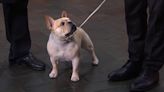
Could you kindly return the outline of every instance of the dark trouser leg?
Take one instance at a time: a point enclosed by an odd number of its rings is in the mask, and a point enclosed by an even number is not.
[[[148,0],[149,12],[150,16],[148,22],[148,30],[146,38],[145,50],[146,54],[145,64],[144,68],[147,68],[152,69],[158,71],[162,66],[164,62],[164,0]]]
[[[159,72],[158,72],[161,67],[162,67],[164,58],[164,0],[147,0],[148,2],[149,14],[148,25],[148,29],[145,41],[145,59],[143,63],[144,63],[143,70],[139,77],[132,83],[131,88],[131,92],[144,92],[151,89],[157,85],[159,81]]]
[[[146,14],[147,6],[147,1],[145,0],[125,0],[125,13],[126,15],[127,31],[129,39],[129,49],[128,47],[129,55],[129,61],[131,62],[128,62],[119,69],[115,71],[114,71],[108,75],[109,80],[112,81],[119,81],[128,80],[137,77],[141,71],[142,67],[142,62],[144,58],[144,54],[145,38],[147,27],[147,12]]]
[[[130,61],[138,61],[136,62],[140,61],[141,62],[144,58],[144,50],[145,42],[145,38],[147,27],[147,12],[146,14],[147,6],[147,0],[125,0],[125,12],[126,18],[127,30],[129,42],[128,46],[129,58]]]
[[[28,0],[5,0],[3,3],[4,15],[5,19],[6,33],[7,39],[10,43],[10,50],[9,59],[10,61],[15,60],[28,54],[29,54],[29,51],[31,47],[31,43],[29,31],[28,26],[28,21],[27,8]],[[11,2],[12,1],[14,2]]]

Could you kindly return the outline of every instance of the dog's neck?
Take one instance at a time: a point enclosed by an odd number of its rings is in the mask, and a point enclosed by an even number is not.
[[[74,41],[74,36],[73,36],[66,38],[61,38],[57,37],[53,34],[50,34],[50,39],[52,39],[55,43],[60,44],[66,44],[70,43]]]
[[[69,43],[74,41],[74,37],[72,35],[71,37],[67,37],[69,38],[62,40],[66,43]]]

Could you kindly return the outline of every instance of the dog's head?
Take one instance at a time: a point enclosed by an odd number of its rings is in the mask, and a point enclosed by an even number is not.
[[[72,36],[72,34],[76,31],[76,27],[74,23],[70,20],[71,19],[67,17],[67,14],[64,10],[61,15],[61,18],[57,19],[56,20],[49,16],[45,16],[47,26],[49,30],[51,30],[54,34],[56,36],[60,38],[67,38],[71,36]]]

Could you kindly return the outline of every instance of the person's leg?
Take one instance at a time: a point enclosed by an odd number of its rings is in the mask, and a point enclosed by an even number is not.
[[[146,54],[144,62],[143,71],[141,74],[134,82],[131,86],[131,90],[134,91],[144,91],[148,90],[152,88],[158,83],[159,79],[159,70],[162,66],[164,62],[164,0],[148,0],[149,12],[148,27],[148,31],[146,36],[145,45],[145,52]]]
[[[146,38],[146,42],[145,49],[146,56],[145,61],[144,68],[149,68],[149,69],[157,71],[161,68],[164,63],[164,0],[148,0],[149,8],[149,12],[150,16],[148,22],[148,30]]]
[[[113,81],[117,81],[126,80],[136,77],[139,73],[141,69],[142,65],[142,62],[144,58],[144,54],[145,38],[147,27],[147,1],[145,0],[125,0],[125,11],[126,17],[127,29],[129,45],[128,44],[129,59],[127,63],[121,68],[116,71],[113,72],[109,74],[109,80]]]
[[[28,23],[27,8],[28,0],[20,0],[16,2],[15,0],[15,2],[11,2],[12,0],[5,0],[4,4],[3,2],[4,15],[5,19],[6,33],[7,39],[10,43],[10,48],[9,61],[12,62],[17,59],[26,55],[29,54],[29,53],[31,46],[30,33],[29,35]],[[8,2],[6,1],[10,1]]]
[[[28,25],[28,17],[27,10],[28,0],[3,0],[3,4],[4,16],[5,20],[6,32],[7,40],[8,40],[10,44],[9,61],[10,65],[13,65],[18,63],[25,64],[36,70],[44,70],[45,68],[45,67],[44,63],[43,63],[35,58],[35,57],[30,54],[31,42],[29,30]]]
[[[145,37],[147,30],[147,11],[146,13],[147,9],[147,0],[125,0],[125,11],[126,19],[127,31],[129,44],[128,44],[129,60],[131,61],[142,62],[142,61],[144,58],[144,51],[145,41]]]

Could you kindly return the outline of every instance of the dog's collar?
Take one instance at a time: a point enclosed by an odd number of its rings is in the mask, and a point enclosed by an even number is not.
[[[74,34],[75,32],[70,33],[72,34],[68,33],[70,35],[67,37],[59,40],[65,41],[63,42],[68,43],[74,40]],[[49,29],[52,31],[54,31],[54,29]]]
[[[69,35],[65,38],[67,39],[63,39],[65,40],[63,41],[70,42],[74,40],[74,33],[76,32],[72,32],[67,34]]]
[[[74,37],[73,34],[62,41],[66,42],[64,43],[68,43],[74,41]]]

